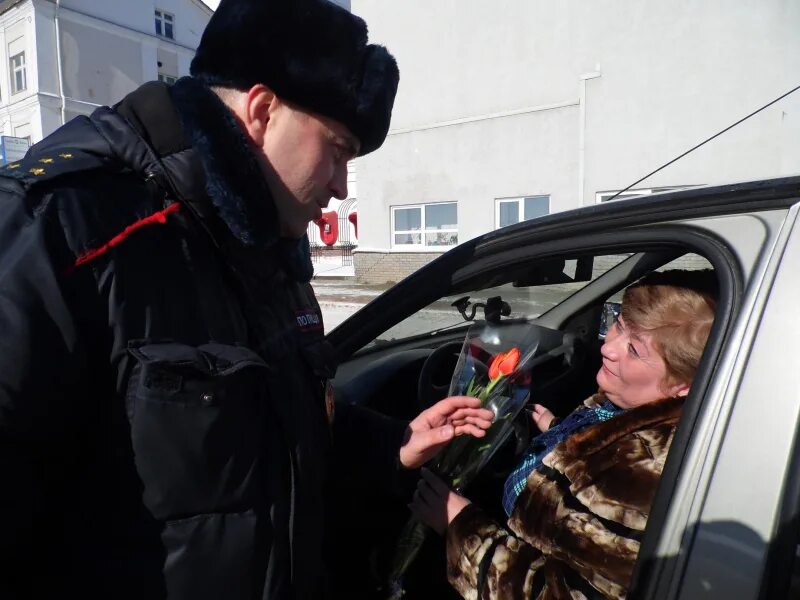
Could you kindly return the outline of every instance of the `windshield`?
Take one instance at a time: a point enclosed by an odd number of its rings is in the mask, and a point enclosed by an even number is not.
[[[484,315],[482,307],[473,308],[475,304],[485,304],[489,298],[500,296],[509,306],[510,314],[503,317],[509,319],[520,318],[531,319],[539,316],[555,306],[627,258],[631,254],[618,254],[594,257],[590,280],[583,281],[521,287],[514,286],[513,282],[444,297],[416,312],[378,336],[372,343],[388,342],[436,332],[469,324],[453,303],[468,297],[469,305],[465,311],[468,317],[475,310],[475,319],[482,319]],[[574,277],[576,260],[567,260],[563,271],[567,276]]]

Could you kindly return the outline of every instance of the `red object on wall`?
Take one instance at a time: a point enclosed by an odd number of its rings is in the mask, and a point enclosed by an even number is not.
[[[354,211],[349,214],[347,218],[349,222],[353,224],[355,233],[355,237],[358,238],[357,212]]]
[[[338,214],[334,211],[324,212],[321,218],[314,221],[320,230],[320,237],[324,244],[328,246],[333,246],[338,239]]]

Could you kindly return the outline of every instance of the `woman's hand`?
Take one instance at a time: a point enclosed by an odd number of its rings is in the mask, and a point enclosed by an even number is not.
[[[424,467],[421,471],[422,477],[419,482],[415,493],[409,506],[413,514],[422,522],[426,524],[439,533],[443,534],[450,522],[465,508],[472,502],[449,489],[446,484]]]
[[[536,425],[541,432],[547,431],[550,427],[555,416],[550,410],[539,404],[534,404],[532,413],[532,417]]]
[[[455,436],[469,434],[479,438],[485,436],[485,431],[491,425],[494,414],[491,410],[480,408],[481,401],[476,398],[463,396],[457,396],[444,399],[422,412],[409,424],[404,442],[400,449],[400,461],[403,466],[410,469],[419,467],[435,455],[443,445],[447,443]]]

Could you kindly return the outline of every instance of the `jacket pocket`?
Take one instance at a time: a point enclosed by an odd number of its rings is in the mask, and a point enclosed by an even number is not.
[[[129,384],[126,403],[136,467],[143,486],[143,501],[155,518],[165,520],[197,514],[240,510],[252,506],[261,484],[260,464],[266,425],[263,376],[268,367],[254,352],[244,347],[216,344],[209,344],[198,347],[175,343],[135,343],[128,349],[135,361]]]
[[[266,551],[271,540],[269,525],[260,521],[253,509],[240,513],[201,515],[167,522],[162,533],[162,541],[167,554],[164,572],[168,598],[215,599],[251,599],[260,596],[260,589],[263,584],[264,570],[268,557]]]

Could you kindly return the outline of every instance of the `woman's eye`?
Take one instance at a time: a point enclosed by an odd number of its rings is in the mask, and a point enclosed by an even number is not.
[[[628,344],[628,353],[635,357],[639,357],[639,353],[637,352],[635,348],[632,344]]]

